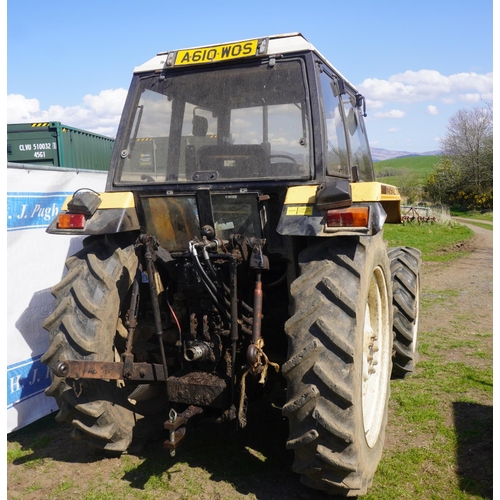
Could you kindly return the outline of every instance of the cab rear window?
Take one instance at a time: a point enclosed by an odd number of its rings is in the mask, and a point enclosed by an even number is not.
[[[301,59],[278,61],[274,66],[254,63],[220,68],[208,67],[170,71],[164,79],[159,76],[142,78],[139,83],[134,116],[130,122],[128,143],[121,153],[121,167],[118,171],[117,183],[197,183],[235,180],[308,178],[311,168],[311,123],[305,81],[305,71]]]

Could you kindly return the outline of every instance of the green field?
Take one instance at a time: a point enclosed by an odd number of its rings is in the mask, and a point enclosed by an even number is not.
[[[378,181],[399,186],[402,177],[410,176],[424,183],[429,174],[433,172],[441,157],[436,155],[434,156],[412,156],[380,161],[373,164]]]

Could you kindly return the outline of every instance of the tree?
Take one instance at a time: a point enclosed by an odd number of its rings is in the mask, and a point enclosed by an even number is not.
[[[449,158],[443,157],[437,165],[435,170],[428,178],[425,186],[425,190],[428,196],[435,202],[442,204],[454,205],[459,204],[458,195],[462,181],[462,175],[460,170]]]
[[[399,172],[398,182],[397,185],[400,192],[402,196],[406,197],[406,203],[411,205],[415,203],[421,197],[422,185],[421,179],[415,173],[411,171],[406,168],[402,168]]]
[[[451,205],[457,205],[467,209],[491,209],[493,201],[493,111],[491,105],[469,109],[461,109],[450,118],[447,128],[448,132],[441,142],[441,148],[443,156],[435,171],[429,178],[425,187],[427,192],[432,199]]]

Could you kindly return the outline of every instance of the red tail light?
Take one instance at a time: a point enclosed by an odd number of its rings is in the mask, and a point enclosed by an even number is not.
[[[332,209],[327,212],[327,227],[368,227],[369,207],[350,207],[343,209]]]

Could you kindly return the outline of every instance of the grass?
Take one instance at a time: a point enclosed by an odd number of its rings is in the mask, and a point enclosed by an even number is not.
[[[32,453],[32,449],[24,449],[18,442],[14,442],[7,451],[7,463],[11,463],[15,461],[19,461],[25,457],[30,455]]]
[[[410,156],[408,157],[398,158],[376,162],[374,164],[374,169],[379,181],[392,184],[385,179],[397,179],[400,175],[404,175],[406,173],[410,173],[419,179],[423,180],[434,171],[436,166],[440,159],[440,156]],[[380,173],[392,173],[393,175],[385,177],[380,177]]]
[[[479,220],[483,220],[493,222],[493,211],[489,212],[483,213],[476,211],[466,211],[466,212],[450,209],[450,215],[458,217],[467,218]]]
[[[493,230],[493,211],[489,212],[483,213],[475,211],[470,211],[464,212],[456,210],[451,209],[449,213],[453,216],[462,218],[467,219],[471,219],[466,223],[488,230]],[[486,223],[476,222],[482,220]]]
[[[388,169],[401,170],[410,170],[418,175],[427,175],[433,172],[441,157],[437,155],[432,155],[428,156],[407,156],[400,158],[394,158],[390,160],[386,160],[378,161],[373,164],[376,173],[378,173]]]
[[[470,224],[477,227],[479,227],[488,230],[493,231],[493,226],[489,224],[485,224],[476,222],[474,221],[472,221],[468,223]]]
[[[419,332],[421,360],[414,375],[408,379],[391,381],[389,439],[397,440],[384,454],[371,488],[363,500],[468,499],[488,498],[484,484],[493,484],[487,472],[492,470],[492,453],[476,447],[492,432],[492,332],[472,331],[473,311],[461,311],[460,291],[444,287],[422,295],[421,314],[431,313],[437,308],[447,307],[456,310],[455,320],[445,327]],[[282,449],[281,444],[286,439],[287,429],[278,405],[261,413],[262,422],[249,419],[249,425],[233,439],[229,439],[222,428],[202,424],[190,432],[174,461],[161,446],[137,456],[128,455],[103,461],[64,448],[55,441],[61,432],[61,424],[55,423],[53,416],[48,416],[8,436],[7,462],[16,468],[9,471],[9,482],[17,481],[24,485],[24,494],[19,497],[9,496],[10,500],[46,498],[52,499],[107,500],[118,498],[137,500],[175,499],[180,500],[224,500],[268,498],[282,499],[286,496],[273,496],[268,490],[276,484],[289,489],[287,498],[314,499],[324,498],[319,492],[303,493],[294,474],[290,473],[290,452]],[[472,231],[461,224],[386,225],[385,236],[390,246],[413,246],[421,249],[424,263],[455,259],[464,254],[461,244],[472,236]],[[469,463],[480,464],[486,476],[478,479],[469,469]],[[89,480],[82,486],[78,476],[90,469]],[[66,463],[65,473],[54,477],[54,468]],[[68,433],[63,442],[71,442]]]
[[[386,224],[384,230],[385,238],[391,247],[398,246],[409,246],[419,248],[422,253],[422,257],[424,261],[442,262],[456,259],[464,255],[462,243],[466,241],[473,236],[473,231],[465,226],[453,222],[447,223],[427,223],[419,224],[415,222],[411,222],[404,225],[394,225]]]

